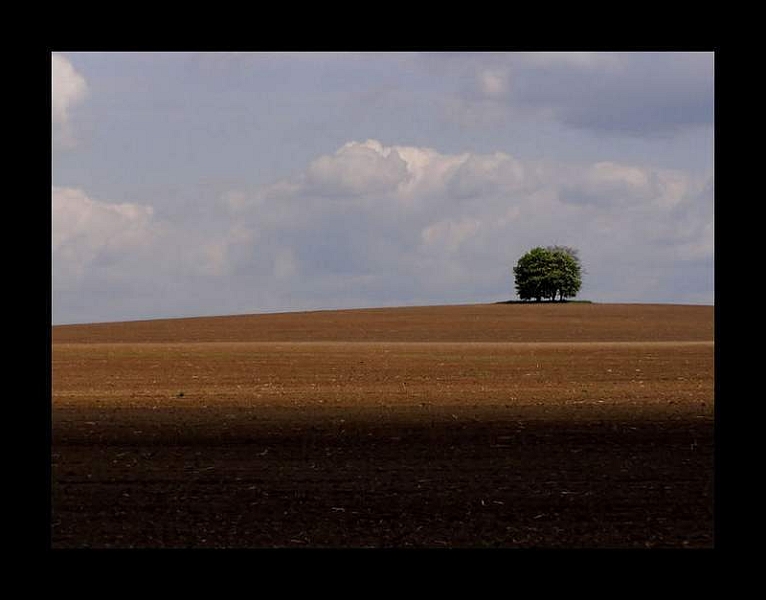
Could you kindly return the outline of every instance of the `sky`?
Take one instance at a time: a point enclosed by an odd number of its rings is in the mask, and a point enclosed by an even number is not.
[[[255,53],[52,52],[51,56],[52,180],[52,323],[57,324],[328,309],[495,302],[516,299],[512,269],[519,257],[535,246],[562,245],[578,249],[584,273],[579,298],[595,302],[714,304],[714,54],[710,52],[317,52]]]

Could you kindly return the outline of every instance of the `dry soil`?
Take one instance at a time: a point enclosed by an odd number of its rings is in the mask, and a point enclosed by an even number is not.
[[[61,326],[52,328],[52,479],[51,544],[53,548],[241,548],[324,547],[429,548],[708,548],[713,546],[714,371],[713,308],[709,306],[564,304],[503,304],[329,311]]]

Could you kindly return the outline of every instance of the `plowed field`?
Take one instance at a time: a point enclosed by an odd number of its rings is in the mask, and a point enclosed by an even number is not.
[[[407,547],[598,548],[704,548],[713,547],[714,355],[712,306],[610,305],[568,303],[545,305],[508,304],[378,309],[167,320],[53,327],[52,334],[52,548],[141,548]]]

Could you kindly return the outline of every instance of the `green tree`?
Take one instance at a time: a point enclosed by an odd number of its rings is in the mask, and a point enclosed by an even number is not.
[[[539,301],[546,299],[553,301],[558,296],[560,301],[576,296],[580,289],[582,282],[582,271],[577,250],[566,246],[550,246],[546,247],[535,247],[520,258],[513,270],[517,295],[522,300],[534,300]]]

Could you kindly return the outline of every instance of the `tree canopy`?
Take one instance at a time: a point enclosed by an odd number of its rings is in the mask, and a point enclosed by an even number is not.
[[[539,301],[546,299],[553,301],[558,296],[560,301],[576,296],[580,289],[582,282],[582,271],[577,250],[564,246],[549,246],[547,247],[536,247],[529,251],[520,258],[513,270],[517,295],[522,300],[534,300]]]

